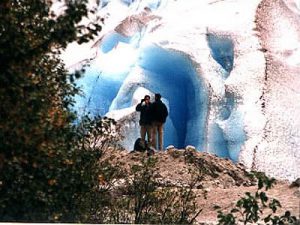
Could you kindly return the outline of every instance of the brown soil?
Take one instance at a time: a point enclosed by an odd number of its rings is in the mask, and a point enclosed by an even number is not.
[[[216,220],[217,216],[216,210],[213,209],[216,205],[221,207],[222,211],[226,212],[230,210],[234,207],[236,203],[241,197],[245,196],[245,192],[250,192],[254,193],[257,189],[256,185],[251,187],[240,186],[229,188],[228,189],[218,188],[214,188],[209,191],[207,195],[207,199],[202,198],[204,197],[199,197],[199,207],[203,209],[198,221],[205,222],[211,222]],[[278,211],[278,215],[283,215],[285,211],[289,210],[294,215],[299,218],[300,198],[299,191],[297,187],[290,188],[288,183],[284,182],[278,182],[273,188],[266,192],[268,197],[278,199],[282,206]],[[271,211],[265,210],[265,215]]]
[[[199,170],[203,171],[203,178],[195,185],[194,190],[197,195],[197,201],[199,208],[203,210],[197,218],[198,224],[214,224],[217,219],[217,212],[216,208],[218,207],[224,212],[233,208],[235,204],[241,197],[245,196],[245,192],[255,192],[257,189],[257,183],[255,179],[251,177],[244,166],[240,164],[236,164],[227,159],[220,158],[212,154],[200,152],[196,152],[190,149],[184,150],[171,149],[163,152],[156,152],[153,157],[157,158],[156,168],[158,172],[157,179],[161,186],[177,187],[188,186],[191,179],[191,171]],[[275,186],[266,192],[268,197],[277,199],[281,203],[282,207],[276,212],[281,215],[288,210],[294,215],[299,218],[300,214],[300,191],[299,187],[293,187],[286,181],[276,181]],[[104,155],[103,159],[108,159],[112,163],[121,163],[126,168],[130,168],[131,165],[138,164],[143,157],[147,157],[147,153],[110,150]],[[268,213],[268,211],[263,212]]]

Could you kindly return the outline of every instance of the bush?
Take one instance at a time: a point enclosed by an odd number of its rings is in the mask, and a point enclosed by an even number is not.
[[[100,152],[88,147],[83,148],[79,144],[87,141],[74,123],[76,116],[70,109],[73,103],[73,96],[80,91],[73,82],[78,74],[68,74],[68,73],[59,57],[60,50],[73,41],[87,41],[100,30],[99,24],[89,28],[78,25],[82,17],[88,15],[88,11],[85,5],[86,1],[66,1],[66,11],[60,15],[52,15],[50,1],[32,0],[3,0],[0,4],[0,102],[0,215],[1,221],[47,222],[52,221],[80,221],[82,216],[88,212],[81,205],[90,199],[97,182],[97,165]],[[87,122],[85,126],[89,129],[92,124]]]
[[[262,221],[266,224],[281,225],[287,224],[291,224],[296,222],[296,217],[291,215],[290,211],[286,211],[282,216],[273,215],[281,205],[279,201],[275,199],[269,199],[265,192],[259,191],[264,187],[266,191],[269,189],[275,184],[275,179],[267,177],[264,173],[258,172],[253,172],[253,174],[258,180],[258,187],[257,191],[253,194],[249,193],[250,192],[245,193],[245,197],[243,197],[237,202],[235,207],[227,214],[223,213],[222,211],[218,211],[218,224],[223,225],[232,225],[240,223],[246,224],[250,224],[257,223]],[[272,213],[265,217],[263,214],[263,210],[267,208],[271,209]]]
[[[189,187],[178,188],[162,187],[156,180],[157,172],[155,168],[156,160],[154,157],[142,158],[139,164],[131,166],[130,171],[126,171],[122,165],[112,165],[107,161],[102,162],[100,177],[102,181],[99,190],[102,202],[95,211],[95,217],[89,222],[94,223],[145,223],[190,224],[194,223],[196,218],[202,210],[197,211],[196,196],[193,191],[194,186],[196,182],[192,180]]]

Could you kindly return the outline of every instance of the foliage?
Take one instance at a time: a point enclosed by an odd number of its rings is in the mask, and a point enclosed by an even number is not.
[[[120,149],[123,148],[118,145],[118,141],[120,141],[123,137],[120,130],[121,128],[120,124],[118,124],[112,119],[107,117],[103,117],[99,116],[91,117],[88,115],[84,115],[80,120],[80,125],[79,123],[77,132],[80,136],[84,136],[83,143],[81,143],[82,147],[84,148],[88,146],[93,149],[97,149],[101,152],[109,147],[116,147]]]
[[[130,184],[129,185],[129,197],[133,199],[134,213],[134,223],[146,223],[189,224],[193,223],[195,218],[198,216],[201,211],[197,212],[196,196],[193,191],[194,188],[197,181],[191,179],[190,185],[187,187],[174,188],[170,187],[160,187],[155,178],[159,175],[155,167],[157,161],[156,158],[150,157],[143,160],[141,165],[136,165],[131,168],[133,176]]]
[[[113,221],[124,221],[125,223],[129,223],[129,220],[124,220],[125,217],[123,209],[127,208],[126,202],[122,201],[124,198],[115,187],[118,186],[118,181],[126,175],[124,170],[121,166],[117,165],[112,165],[109,158],[106,160],[100,161],[98,173],[98,183],[96,191],[93,193],[95,194],[91,204],[87,206],[91,208],[90,209],[89,217],[84,221],[88,223],[109,223]]]
[[[256,224],[261,221],[264,221],[264,224],[281,225],[293,223],[296,222],[296,217],[292,216],[290,212],[286,211],[282,216],[273,215],[281,205],[279,201],[275,199],[269,199],[265,192],[261,191],[264,187],[266,191],[273,187],[275,183],[275,178],[268,178],[264,173],[258,172],[253,172],[253,174],[258,180],[258,187],[257,191],[253,194],[247,192],[244,197],[237,201],[236,206],[228,214],[224,214],[222,211],[218,211],[219,224],[226,225],[231,225],[238,224],[238,221],[244,224]],[[272,214],[271,212],[268,216],[264,217],[263,210],[267,208],[271,209]]]
[[[192,224],[201,211],[197,211],[196,196],[193,191],[195,180],[192,178],[189,187],[183,187],[179,188],[171,187],[163,187],[157,182],[156,178],[158,173],[155,168],[157,159],[153,157],[141,158],[140,163],[131,166],[129,171],[124,170],[124,165],[112,165],[106,161],[102,162],[100,177],[101,183],[99,191],[99,199],[102,199],[101,207],[95,210],[95,216],[92,220],[87,222],[94,223],[150,223],[169,224],[173,223],[180,224]]]
[[[57,16],[51,10],[51,1],[35,0],[1,0],[0,5],[0,106],[0,217],[2,221],[80,221],[83,214],[88,213],[88,209],[80,206],[90,198],[97,183],[97,164],[100,151],[95,151],[86,143],[83,148],[79,144],[89,140],[79,132],[79,128],[74,124],[75,114],[70,111],[73,101],[73,96],[78,93],[78,89],[73,82],[76,75],[68,74],[58,55],[61,49],[65,48],[71,41],[86,42],[102,28],[96,23],[91,22],[85,26],[79,24],[82,18],[89,15],[85,0],[75,1],[66,1],[64,12]],[[88,120],[84,125],[88,131],[92,125]]]
[[[194,214],[196,207],[192,184],[189,189],[161,189],[155,179],[154,160],[148,157],[140,166],[133,166],[129,173],[117,166],[112,166],[108,161],[99,161],[104,149],[120,138],[118,134],[119,128],[112,119],[96,117],[92,119],[88,116],[78,119],[71,109],[74,102],[73,97],[80,92],[73,81],[81,76],[80,71],[70,75],[58,55],[70,42],[76,41],[80,43],[89,41],[101,28],[96,21],[85,25],[81,22],[82,18],[91,15],[86,6],[87,0],[65,0],[64,10],[57,15],[51,11],[52,1],[40,0],[1,0],[0,5],[0,121],[0,221],[37,222],[99,222],[128,223],[132,222],[191,223],[198,214]]]

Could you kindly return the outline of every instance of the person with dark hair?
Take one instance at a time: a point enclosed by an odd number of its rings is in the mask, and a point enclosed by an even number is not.
[[[150,101],[150,97],[149,95],[145,95],[144,99],[141,100],[141,104],[140,102],[136,107],[136,111],[140,112],[140,122],[139,120],[140,127],[140,131],[141,141],[142,145],[145,145],[146,141],[146,134],[147,136],[147,141],[148,143],[152,143],[152,105]]]
[[[164,135],[163,128],[164,124],[168,115],[168,111],[166,106],[161,100],[161,95],[158,93],[156,93],[155,96],[155,102],[151,104],[152,111],[151,109],[152,115],[152,131],[153,129],[152,138],[152,144],[154,148],[162,151],[163,149],[163,133]],[[157,146],[157,136],[158,138],[158,149]]]

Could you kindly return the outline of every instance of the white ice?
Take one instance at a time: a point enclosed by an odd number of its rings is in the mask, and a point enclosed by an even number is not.
[[[77,109],[83,109],[94,114],[107,115],[124,124],[123,132],[127,134],[121,144],[131,151],[135,139],[139,136],[138,113],[133,109],[145,93],[161,93],[169,108],[170,114],[165,129],[165,147],[170,144],[178,148],[183,148],[188,145],[193,145],[200,151],[205,151],[243,163],[250,169],[259,169],[279,178],[293,180],[300,176],[300,121],[299,117],[300,105],[300,81],[299,74],[300,70],[299,1],[287,0],[225,0],[221,1],[209,0],[168,0],[162,1],[148,0],[130,1],[112,0],[103,2],[98,11],[105,19],[104,29],[97,41],[80,48],[75,45],[70,45],[64,57],[70,68],[80,67],[87,60],[90,64],[84,77],[77,83],[83,87],[85,97],[77,97]]]

